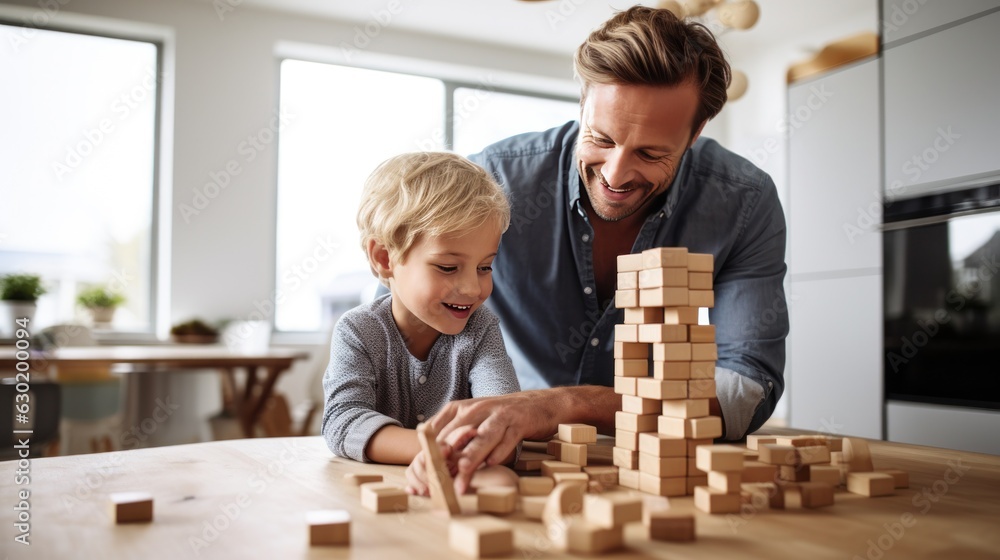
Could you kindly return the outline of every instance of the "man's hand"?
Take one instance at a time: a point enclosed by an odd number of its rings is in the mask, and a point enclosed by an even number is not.
[[[438,440],[442,457],[448,468],[451,476],[455,477],[458,467],[457,463],[458,457],[458,452],[466,446],[470,440],[474,438],[476,434],[475,427],[466,426],[450,433],[444,442]],[[429,490],[426,466],[426,455],[421,450],[414,458],[406,470],[405,474],[407,481],[406,491],[412,495],[429,496]]]

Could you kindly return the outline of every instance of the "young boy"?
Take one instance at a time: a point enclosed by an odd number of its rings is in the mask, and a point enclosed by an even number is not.
[[[491,268],[502,235],[510,223],[510,206],[503,191],[484,170],[458,155],[446,153],[412,153],[393,157],[379,166],[366,182],[357,218],[362,244],[373,272],[391,293],[343,314],[333,332],[330,363],[323,378],[325,404],[321,431],[334,454],[364,462],[411,464],[421,450],[414,428],[452,400],[512,393],[520,390],[511,360],[506,353],[497,318],[483,303],[492,292]]]

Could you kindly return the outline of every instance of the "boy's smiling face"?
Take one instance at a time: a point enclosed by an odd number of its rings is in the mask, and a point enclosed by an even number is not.
[[[436,237],[422,237],[412,246],[402,262],[391,262],[385,275],[390,278],[393,317],[411,353],[420,359],[425,359],[439,334],[456,335],[465,328],[469,317],[492,293],[492,264],[497,252],[501,236],[500,230],[494,223],[485,223],[466,232]]]

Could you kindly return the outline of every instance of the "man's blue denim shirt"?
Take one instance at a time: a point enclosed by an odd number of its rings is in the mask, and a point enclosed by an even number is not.
[[[590,243],[594,231],[581,204],[581,183],[574,151],[579,128],[575,121],[544,132],[523,134],[496,143],[470,158],[487,170],[508,191],[512,207],[511,226],[503,236],[494,267],[494,290],[488,304],[500,318],[508,349],[523,389],[578,385],[613,385],[613,326],[623,321],[623,313],[610,301],[598,301]],[[716,372],[717,391],[726,424],[726,439],[737,439],[759,427],[770,416],[782,392],[788,318],[784,292],[786,224],[774,184],[766,173],[709,139],[701,138],[686,152],[661,207],[648,217],[632,248],[633,254],[652,247],[671,246],[687,247],[691,252],[714,254],[715,306],[708,315],[715,326],[719,355]]]

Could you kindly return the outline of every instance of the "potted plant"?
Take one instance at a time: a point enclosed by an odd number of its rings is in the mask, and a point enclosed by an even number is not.
[[[102,325],[111,324],[116,308],[125,302],[125,297],[121,294],[112,290],[106,286],[96,285],[81,291],[78,295],[76,300],[78,304],[85,308],[90,312],[95,325]]]
[[[7,337],[12,337],[18,327],[26,326],[31,329],[30,321],[34,317],[37,299],[46,292],[40,276],[32,274],[9,274],[0,277],[0,336]],[[14,321],[27,318],[27,325],[20,325]]]
[[[199,319],[194,319],[173,326],[170,331],[171,336],[174,341],[180,343],[198,343],[207,344],[217,342],[219,331],[215,328],[211,326]]]

